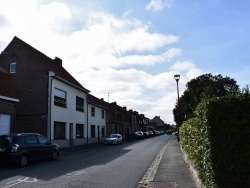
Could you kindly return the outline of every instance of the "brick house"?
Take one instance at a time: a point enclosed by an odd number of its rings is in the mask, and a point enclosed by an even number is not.
[[[115,102],[111,102],[113,103],[108,103],[107,109],[108,107],[107,118],[107,134],[115,133],[120,134],[122,135],[124,139],[127,139],[131,133],[131,129],[132,121],[130,113],[126,110],[126,108],[120,106]]]
[[[37,132],[45,136],[64,147],[86,143],[87,134],[87,95],[90,91],[86,89],[63,68],[61,59],[59,58],[51,59],[42,53],[15,36],[13,39],[0,55],[0,66],[9,71],[9,73],[13,78],[16,88],[17,97],[20,101],[16,113],[16,125],[13,131],[18,132]]]
[[[157,130],[164,130],[164,122],[165,121],[161,120],[160,116],[156,116],[151,120],[157,124]]]
[[[16,88],[15,89],[14,79],[12,75],[7,71],[0,67],[0,135],[5,134],[7,134],[15,131],[16,119],[16,110],[19,99],[17,99]]]
[[[101,142],[105,141],[106,135],[106,128],[107,108],[107,103],[102,99],[98,99],[98,98],[90,94],[88,94],[87,98],[88,120],[87,141],[88,143]]]

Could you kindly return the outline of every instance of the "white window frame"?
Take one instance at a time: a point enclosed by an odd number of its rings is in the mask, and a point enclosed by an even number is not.
[[[54,105],[57,106],[64,107],[66,108],[67,106],[66,93],[67,92],[60,89],[56,88],[54,90]]]
[[[16,73],[16,61],[11,61],[11,63],[10,63],[10,73]],[[14,68],[14,71],[13,71],[13,68]],[[14,66],[14,67],[13,67]]]

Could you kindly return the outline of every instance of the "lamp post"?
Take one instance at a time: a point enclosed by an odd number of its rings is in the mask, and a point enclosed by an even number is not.
[[[179,133],[179,128],[181,124],[180,123],[180,107],[179,96],[179,92],[178,81],[180,80],[180,76],[181,75],[177,74],[175,75],[174,76],[175,81],[176,79],[177,85],[177,89],[178,103],[178,123],[177,128]]]

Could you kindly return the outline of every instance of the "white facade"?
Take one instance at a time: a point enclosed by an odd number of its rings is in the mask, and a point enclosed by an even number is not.
[[[50,134],[50,139],[57,144],[62,147],[67,147],[71,145],[75,145],[86,144],[87,140],[87,102],[86,104],[87,98],[87,93],[68,83],[54,77],[50,81],[50,105],[49,110],[50,116],[49,120],[50,128],[49,132]],[[60,123],[64,124],[64,133],[61,133],[63,138],[55,138],[55,123]],[[64,98],[63,94],[65,94],[65,106],[60,106],[55,104],[55,96],[59,95],[57,96]],[[83,111],[76,110],[76,97],[83,99]],[[76,125],[78,124],[83,125],[83,132],[81,138],[77,138],[76,131]]]
[[[88,143],[92,143],[101,142],[105,141],[106,133],[106,111],[105,109],[93,104],[88,104]],[[94,107],[94,115],[92,110]]]

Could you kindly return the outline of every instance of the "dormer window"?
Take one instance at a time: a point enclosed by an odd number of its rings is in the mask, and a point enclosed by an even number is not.
[[[10,64],[10,73],[16,73],[16,61],[12,61]]]

